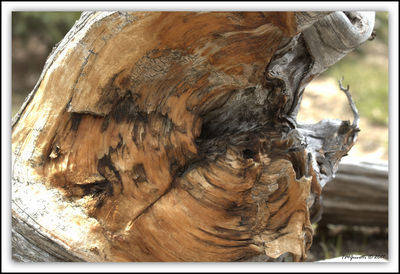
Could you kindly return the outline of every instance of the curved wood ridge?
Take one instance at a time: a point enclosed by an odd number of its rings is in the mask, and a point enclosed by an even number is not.
[[[290,252],[296,260],[304,260],[312,239],[310,216],[316,214],[319,201],[322,162],[338,161],[354,142],[347,138],[348,145],[344,150],[340,145],[340,155],[318,161],[315,150],[327,147],[317,142],[307,145],[306,138],[319,129],[305,126],[298,129],[295,116],[305,84],[319,73],[315,69],[315,61],[297,22],[311,23],[296,13],[250,12],[94,12],[83,14],[80,20],[50,56],[43,73],[29,100],[15,119],[12,136],[13,152],[13,215],[39,222],[47,235],[79,258],[89,261],[238,261],[262,253],[273,259]],[[31,204],[45,206],[39,215],[33,216],[34,209],[26,207],[22,210],[30,217],[23,217],[16,208],[21,206],[33,188],[37,193],[29,198]],[[355,126],[340,126],[340,136],[354,135]],[[55,200],[59,207],[45,205]]]

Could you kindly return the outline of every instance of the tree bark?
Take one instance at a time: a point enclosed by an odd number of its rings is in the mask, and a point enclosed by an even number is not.
[[[299,125],[296,116],[306,84],[369,37],[374,23],[374,13],[342,12],[327,13],[303,12],[84,12],[72,29],[49,56],[39,81],[14,119],[12,131],[12,202],[14,258],[23,261],[58,260],[81,261],[242,261],[263,253],[270,261],[291,253],[295,261],[304,260],[312,240],[311,219],[318,215],[320,188],[335,174],[339,162],[355,142],[358,130],[358,116],[349,94],[345,89],[355,114],[355,121],[325,120],[313,125]],[[34,257],[17,246],[20,241],[39,249]]]

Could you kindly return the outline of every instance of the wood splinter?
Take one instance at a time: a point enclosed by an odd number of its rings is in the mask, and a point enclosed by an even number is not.
[[[360,131],[359,126],[359,120],[360,120],[358,111],[355,104],[349,91],[350,86],[348,85],[347,84],[347,88],[344,88],[342,84],[343,79],[344,81],[344,76],[342,76],[342,77],[339,81],[339,86],[340,90],[344,92],[346,95],[348,99],[354,118],[352,125],[352,127],[356,130]]]

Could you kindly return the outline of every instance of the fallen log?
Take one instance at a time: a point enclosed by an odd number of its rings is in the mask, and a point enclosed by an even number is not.
[[[352,161],[348,160],[340,164],[335,178],[325,186],[322,192],[322,202],[323,212],[319,223],[324,224],[336,224],[366,226],[378,226],[383,228],[388,226],[388,168],[387,164],[368,162]]]
[[[75,25],[49,56],[39,81],[12,122],[12,206],[14,259],[24,261],[242,261],[263,253],[272,261],[291,253],[295,262],[304,260],[312,240],[311,220],[318,212],[321,188],[335,173],[341,159],[355,143],[358,131],[358,114],[346,89],[354,115],[354,121],[324,120],[316,124],[300,125],[296,119],[305,85],[370,37],[374,22],[374,13],[346,12],[323,13],[309,12],[84,12]],[[35,255],[20,246],[21,240],[30,250],[33,245],[37,250]]]

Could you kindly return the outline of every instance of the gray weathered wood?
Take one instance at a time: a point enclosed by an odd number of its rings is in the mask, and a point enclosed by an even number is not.
[[[347,161],[340,164],[336,177],[325,186],[322,192],[322,201],[323,211],[320,223],[325,224],[335,224],[388,227],[388,168],[387,164],[367,162],[353,162]]]

